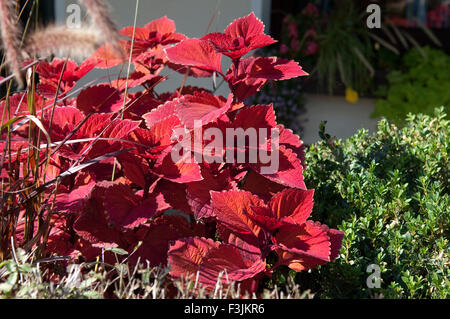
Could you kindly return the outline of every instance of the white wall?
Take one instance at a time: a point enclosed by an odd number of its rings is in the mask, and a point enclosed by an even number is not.
[[[327,133],[338,138],[347,138],[355,134],[359,129],[363,128],[367,129],[372,133],[376,131],[377,123],[378,119],[369,118],[375,108],[375,99],[361,98],[355,103],[351,103],[346,101],[344,96],[337,96],[306,94],[306,113],[301,115],[299,119],[301,121],[304,131],[301,137],[306,144],[311,144],[321,140],[318,134],[319,130],[319,126],[322,121],[327,121],[326,128]]]

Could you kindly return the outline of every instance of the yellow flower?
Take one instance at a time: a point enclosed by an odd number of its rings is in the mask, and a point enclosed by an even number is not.
[[[355,103],[357,102],[359,98],[358,93],[351,88],[346,88],[346,99],[348,102]]]

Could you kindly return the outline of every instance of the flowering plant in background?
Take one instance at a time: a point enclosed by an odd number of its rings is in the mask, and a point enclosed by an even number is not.
[[[435,28],[448,28],[450,25],[450,5],[448,4],[442,4],[428,11],[427,16],[427,23],[428,27]]]
[[[302,57],[302,61],[305,56],[315,55],[319,51],[319,46],[317,42],[317,31],[320,26],[321,19],[326,19],[326,16],[319,17],[319,10],[311,1],[297,16],[287,15],[283,21],[283,31],[282,42],[280,45],[280,54],[283,56],[289,56],[292,58],[297,58]]]
[[[282,266],[299,272],[330,262],[338,256],[344,233],[308,219],[313,206],[313,190],[308,190],[303,180],[304,146],[299,137],[277,122],[273,104],[247,105],[245,101],[263,88],[266,82],[284,80],[307,75],[296,61],[275,57],[244,57],[248,52],[276,42],[264,32],[264,24],[252,13],[232,22],[223,33],[210,33],[201,38],[189,38],[177,32],[174,22],[166,17],[153,21],[141,28],[130,27],[122,29],[119,45],[127,56],[119,54],[109,43],[104,45],[80,65],[67,58],[40,62],[31,68],[40,78],[29,78],[27,90],[8,96],[1,104],[1,175],[2,183],[0,245],[0,259],[10,258],[14,246],[37,251],[37,258],[66,255],[75,261],[93,261],[100,255],[105,262],[114,263],[116,257],[134,264],[147,261],[153,266],[169,266],[172,278],[198,276],[198,282],[212,288],[224,270],[223,284],[230,280],[240,282],[245,291],[257,292],[264,278],[269,278]],[[216,96],[212,90],[182,84],[176,91],[159,93],[154,87],[168,79],[163,70],[182,73],[186,77],[222,77],[231,90],[228,96]],[[129,74],[108,75],[105,82],[86,85],[79,90],[74,89],[77,82],[93,68],[106,69],[125,63],[129,60],[134,68]],[[252,161],[247,160],[255,149],[277,155],[277,171],[264,170],[267,164],[262,158]],[[177,161],[173,159],[178,145],[191,146]],[[243,136],[231,136],[233,146],[223,139],[228,139],[230,130],[244,132]],[[232,60],[227,72],[222,70],[222,61],[226,56]],[[262,133],[253,140],[248,133],[253,130]],[[181,142],[174,131],[184,131]],[[226,148],[210,148],[218,143]],[[222,161],[230,153],[236,157]],[[222,132],[216,136],[206,132]],[[274,138],[270,131],[278,132]],[[216,161],[205,160],[212,156]]]

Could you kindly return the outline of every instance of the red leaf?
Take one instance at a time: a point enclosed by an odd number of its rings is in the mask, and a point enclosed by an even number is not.
[[[269,36],[264,34],[264,25],[252,12],[248,16],[237,19],[234,21],[226,28],[225,33],[211,33],[201,38],[210,42],[218,52],[225,54],[234,60],[243,56],[252,50],[266,46],[277,42]]]
[[[210,77],[213,75],[213,71],[209,71],[190,66],[184,66],[182,65],[169,62],[168,64],[167,62],[167,66],[173,70],[181,74],[188,74],[188,76],[197,77],[195,78],[202,77]]]
[[[55,107],[53,114],[52,127],[50,132],[51,134],[52,141],[62,141],[69,133],[73,131],[77,124],[81,122],[84,118],[83,114],[76,108],[67,106],[68,107]],[[43,123],[47,129],[50,125],[52,112],[44,112],[44,119]]]
[[[202,261],[207,252],[213,248],[219,247],[219,243],[210,239],[194,237],[182,239],[171,244],[168,253],[168,263],[170,267],[170,274],[172,277],[179,278],[183,277],[185,278],[192,277],[194,281],[197,272]]]
[[[129,186],[122,184],[112,184],[105,190],[104,199],[104,205],[108,220],[116,227],[130,228],[134,228],[146,222],[150,218],[154,216],[157,212],[157,206],[155,198],[151,197],[143,201],[141,197],[133,194]]]
[[[147,127],[150,128],[159,122],[170,116],[176,115],[175,114],[175,106],[178,102],[177,98],[176,100],[169,101],[165,103],[160,105],[156,108],[151,111],[152,112],[147,113],[142,116],[144,119]]]
[[[211,200],[211,196],[210,191],[222,191],[236,188],[236,184],[231,179],[228,171],[226,170],[221,173],[213,176],[207,168],[202,171],[203,180],[198,182],[189,183],[187,186],[187,198],[196,219],[206,218],[214,216],[214,211],[210,204]]]
[[[248,217],[254,222],[258,225],[265,230],[269,232],[273,232],[281,227],[286,223],[272,216],[272,213],[270,209],[266,207],[251,207],[253,214],[248,214]]]
[[[272,212],[273,217],[280,220],[286,217],[290,217],[290,221],[291,220],[298,224],[304,223],[310,215],[312,211],[313,206],[313,202],[314,190],[286,189],[281,192],[276,194],[271,200],[268,205]]]
[[[143,27],[138,27],[134,28],[133,26],[129,26],[124,28],[119,31],[120,34],[131,39],[133,38],[133,32],[134,34],[134,39],[137,40],[147,40],[149,37],[149,31],[147,28]]]
[[[223,275],[221,282],[226,285],[230,281],[242,281],[254,277],[265,270],[266,266],[265,262],[261,258],[249,259],[244,258],[242,251],[237,247],[225,244],[221,244],[219,247],[210,249],[204,257],[200,265],[199,270],[200,271],[199,282],[207,286],[214,287],[218,281],[218,277],[221,272],[226,271],[226,275]]]
[[[276,250],[279,256],[279,263],[286,265],[297,272],[310,269],[330,261],[331,244],[326,231],[324,231],[320,224],[317,225],[312,222],[307,222],[301,225],[291,224],[287,224],[280,228],[274,239],[279,248]]]
[[[258,245],[262,235],[261,228],[250,219],[247,215],[252,213],[251,206],[264,206],[264,203],[257,197],[249,192],[232,190],[234,191],[216,192],[211,192],[211,204],[218,221],[221,225],[240,238],[254,245]]]
[[[161,179],[158,183],[154,191],[163,195],[165,201],[174,209],[185,213],[189,215],[192,214],[191,208],[188,204],[186,197],[186,184],[181,184],[172,182],[168,180]]]
[[[147,146],[151,147],[155,147],[157,146],[163,149],[173,144],[171,137],[173,133],[173,129],[180,126],[180,121],[177,116],[173,115],[168,117],[158,122],[153,124],[148,130],[139,128],[133,132],[132,137],[135,141]],[[142,149],[139,153],[153,153],[152,149]],[[144,118],[147,118],[144,114]],[[161,151],[157,152],[160,153]]]
[[[158,77],[159,78],[157,75],[149,73],[145,73],[137,71],[130,74],[127,81],[127,78],[122,78],[115,80],[111,82],[112,87],[117,88],[117,90],[123,91],[127,88],[133,88],[146,83]]]
[[[79,187],[67,193],[59,193],[56,197],[54,207],[55,211],[62,213],[76,213],[80,211],[85,203],[91,191],[95,184],[91,182],[91,183]]]
[[[242,17],[235,20],[225,29],[225,34],[233,38],[242,38],[248,41],[249,40],[258,35],[263,34],[265,28],[263,22],[257,18],[252,11],[248,16]]]
[[[177,278],[191,278],[191,280],[195,280],[197,272],[199,272],[198,282],[208,288],[214,287],[218,280],[220,273],[222,273],[221,283],[226,286],[232,281],[242,281],[255,276],[265,270],[266,266],[265,262],[261,259],[260,254],[250,255],[236,246],[212,241],[211,239],[199,238],[186,238],[175,242],[171,246],[168,254],[169,258],[169,264],[171,268],[171,276]],[[225,270],[226,274],[222,274]]]
[[[144,225],[139,228],[136,235],[143,243],[140,247],[130,259],[130,263],[134,264],[139,256],[141,262],[145,263],[147,259],[152,266],[166,265],[168,260],[167,259],[170,243],[183,238],[195,236],[195,231],[188,222],[186,218],[182,216],[168,215],[164,215],[157,218],[148,226]]]
[[[302,166],[300,161],[297,157],[292,151],[293,150],[288,149],[283,146],[279,146],[279,164],[278,168],[275,172],[269,173],[264,173],[261,171],[261,167],[268,166],[268,164],[249,164],[255,171],[270,180],[285,186],[289,187],[302,189],[306,190],[306,187],[304,183],[302,171],[303,171]]]
[[[319,223],[318,221],[314,224],[321,227],[323,231],[327,232],[331,245],[330,259],[331,261],[335,259],[339,254],[340,250],[342,246],[342,241],[345,233],[336,229],[331,229],[327,226]]]
[[[95,51],[88,60],[96,62],[96,67],[103,69],[107,68],[111,68],[120,64],[124,63],[124,56],[118,53],[116,49],[115,49],[109,44],[105,44]],[[127,46],[127,41],[122,40],[118,44],[124,49],[124,53]]]
[[[276,119],[275,112],[272,105],[255,105],[257,106],[246,107],[240,110],[233,122],[233,126],[236,128],[242,128],[245,130],[249,128],[253,128],[257,129],[262,128],[275,128],[277,124],[276,123]]]
[[[171,62],[187,66],[191,66],[208,71],[215,71],[221,73],[221,57],[208,42],[198,39],[187,39],[172,47],[166,49],[167,56]]]
[[[146,185],[145,175],[149,174],[149,167],[147,161],[143,158],[131,153],[125,153],[120,155],[119,155],[118,159],[123,171],[124,176],[133,183],[145,189]]]
[[[251,57],[240,61],[238,67],[233,64],[227,73],[226,78],[231,90],[236,96],[241,101],[253,95],[261,89],[266,84],[268,80],[281,80],[288,79],[299,76],[307,75],[295,61],[280,59],[273,57],[267,58],[259,57],[257,58]]]
[[[289,79],[300,76],[304,76],[308,75],[301,67],[298,63],[292,60],[283,59],[275,57],[260,57],[256,58],[248,58],[253,60],[248,77],[253,78],[259,79],[276,80],[284,80]]]
[[[82,213],[75,222],[74,229],[79,236],[92,244],[92,246],[100,248],[123,247],[124,243],[120,231],[116,228],[110,227],[103,210],[103,198],[106,190],[112,183],[99,183],[93,187],[89,196],[89,199],[84,208]]]
[[[197,163],[193,162],[191,156],[189,161],[192,162],[187,162],[186,158],[181,158],[176,162],[172,159],[171,152],[172,148],[170,147],[164,151],[154,166],[151,170],[152,172],[160,177],[176,183],[186,183],[198,181],[202,180],[201,171],[200,167]]]
[[[243,189],[252,193],[258,196],[264,200],[269,201],[272,195],[283,190],[286,187],[270,180],[255,172],[251,170],[249,171],[244,184]]]
[[[293,133],[294,132],[290,129],[285,128],[283,125],[278,125],[277,127],[279,131],[279,144],[291,149],[297,156],[297,157],[301,162],[301,163],[304,169],[305,167],[305,147],[303,143],[298,135]]]
[[[119,110],[123,107],[123,101],[118,90],[108,85],[102,84],[103,85],[92,86],[87,88],[80,92],[77,98],[77,108],[86,114],[92,112],[99,112],[104,113],[111,112],[115,112]]]
[[[165,16],[158,19],[152,21],[148,23],[145,27],[145,28],[151,32],[158,32],[163,35],[168,34],[174,33],[176,30],[175,22],[172,20],[167,18],[167,16]]]
[[[79,138],[88,138],[93,137],[99,134],[111,120],[112,116],[112,114],[93,114],[87,119],[85,123],[81,126],[76,135]]]
[[[200,92],[193,95],[186,95],[177,100],[175,106],[175,110],[182,122],[189,130],[194,129],[195,121],[201,121],[202,126],[214,121],[224,114],[230,109],[233,99],[232,93],[228,96],[228,100],[226,101],[206,92]]]
[[[110,123],[105,123],[103,125],[110,124],[104,131],[101,137],[109,140],[98,140],[91,148],[88,153],[87,158],[94,158],[106,154],[119,150],[123,143],[116,140],[117,139],[123,139],[127,136],[140,125],[140,121],[121,120],[117,119]],[[125,145],[129,147],[130,145],[125,143]],[[88,145],[85,146],[88,147]]]

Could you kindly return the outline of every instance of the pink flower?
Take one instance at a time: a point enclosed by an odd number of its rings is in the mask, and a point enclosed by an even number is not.
[[[428,24],[430,27],[434,27],[439,28],[445,27],[445,21],[449,21],[448,20],[450,13],[450,9],[449,7],[445,5],[440,5],[442,6],[438,6],[434,9],[429,11],[427,15],[428,17]]]
[[[319,48],[318,44],[314,41],[308,41],[306,46],[306,50],[305,54],[308,55],[312,55],[316,53],[319,49]]]
[[[306,31],[305,36],[306,37],[310,37],[315,38],[317,35],[317,31],[314,29],[310,29]]]
[[[298,38],[298,29],[296,24],[294,23],[290,23],[288,27],[289,31],[289,36],[294,38]]]
[[[283,20],[284,25],[285,24],[289,23],[289,22],[292,17],[291,15],[286,15]]]
[[[312,3],[308,3],[308,5],[302,10],[302,14],[313,17],[318,17],[319,15],[319,11],[317,7],[313,4]]]
[[[285,44],[281,44],[280,49],[280,54],[287,54],[289,50],[289,47]]]

